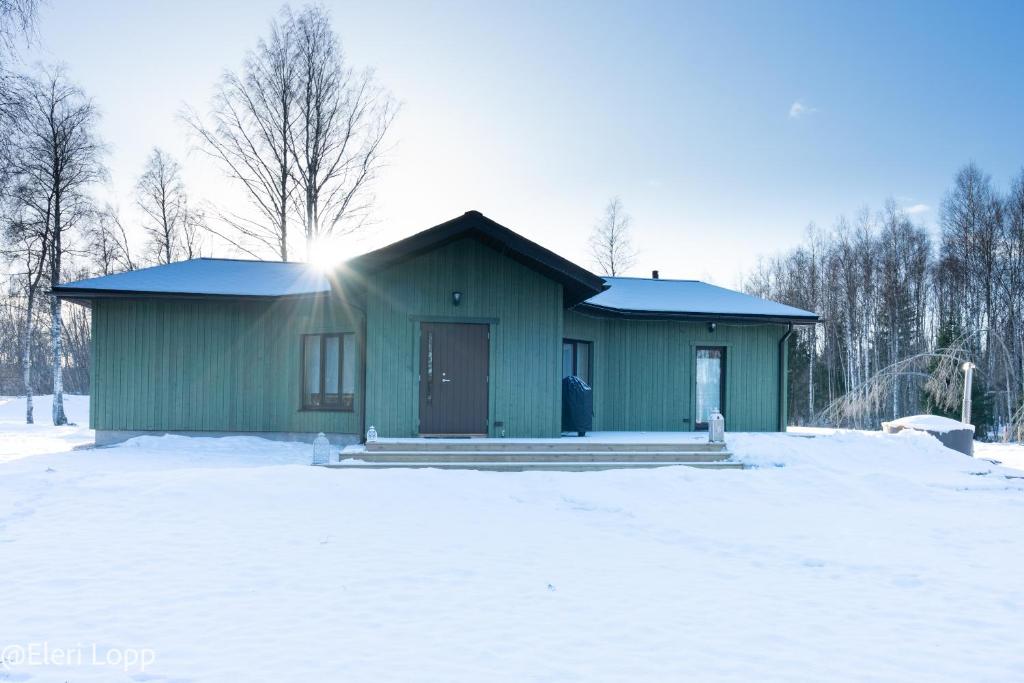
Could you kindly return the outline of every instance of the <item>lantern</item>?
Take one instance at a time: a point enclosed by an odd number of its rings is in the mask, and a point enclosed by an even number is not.
[[[366,434],[366,443],[372,443],[376,442],[378,438],[378,434],[374,426],[372,424],[368,430]]]
[[[331,447],[328,439],[322,431],[313,441],[313,456],[312,465],[325,465],[329,463],[331,455]]]
[[[708,439],[709,443],[724,443],[724,425],[725,421],[723,416],[717,408],[714,408],[710,416],[708,422]]]

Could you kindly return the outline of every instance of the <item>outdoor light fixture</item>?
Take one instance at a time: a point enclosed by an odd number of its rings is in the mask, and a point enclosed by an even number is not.
[[[452,302],[454,306],[459,306],[461,302],[462,296],[462,292],[458,291],[452,291]]]
[[[708,331],[712,333],[715,332],[717,325],[715,322],[709,322],[708,325]]]

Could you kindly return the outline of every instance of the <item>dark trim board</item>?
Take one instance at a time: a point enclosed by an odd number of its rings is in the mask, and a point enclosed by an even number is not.
[[[328,292],[305,293],[278,295],[252,295],[196,293],[162,292],[126,290],[105,290],[58,286],[49,291],[59,299],[83,305],[88,306],[92,300],[103,299],[121,299],[144,300],[148,299],[173,300],[264,301],[292,300],[310,298],[329,298],[332,293]]]
[[[758,324],[815,324],[821,321],[818,316],[808,317],[791,317],[749,314],[691,313],[625,310],[617,309],[611,309],[588,303],[580,303],[572,308],[575,312],[593,317],[602,318],[641,320],[675,320],[683,322],[712,322]]]

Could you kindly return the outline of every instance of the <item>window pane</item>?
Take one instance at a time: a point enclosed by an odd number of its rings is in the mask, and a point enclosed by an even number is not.
[[[582,342],[576,343],[577,363],[577,367],[576,374],[585,382],[589,385],[591,384],[590,359],[591,347],[591,343]]]
[[[304,405],[317,406],[320,402],[320,337],[316,335],[304,336],[304,379],[303,383]]]
[[[341,404],[344,409],[351,409],[353,406],[353,401],[356,378],[356,360],[355,337],[351,334],[347,334],[343,336],[343,350],[342,389]]]
[[[324,338],[324,404],[329,405],[337,405],[339,401],[340,338],[336,336],[329,336]]]
[[[724,351],[722,348],[699,347],[697,351],[696,368],[696,421],[700,424],[706,424],[711,413],[715,408],[721,411],[725,408],[721,405]]]
[[[562,377],[564,378],[573,374],[573,345],[567,342],[563,342],[563,362]]]

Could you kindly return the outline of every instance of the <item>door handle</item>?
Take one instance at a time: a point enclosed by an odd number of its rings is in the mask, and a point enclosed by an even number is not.
[[[447,383],[453,381],[450,379],[446,378],[442,378],[442,383]]]

